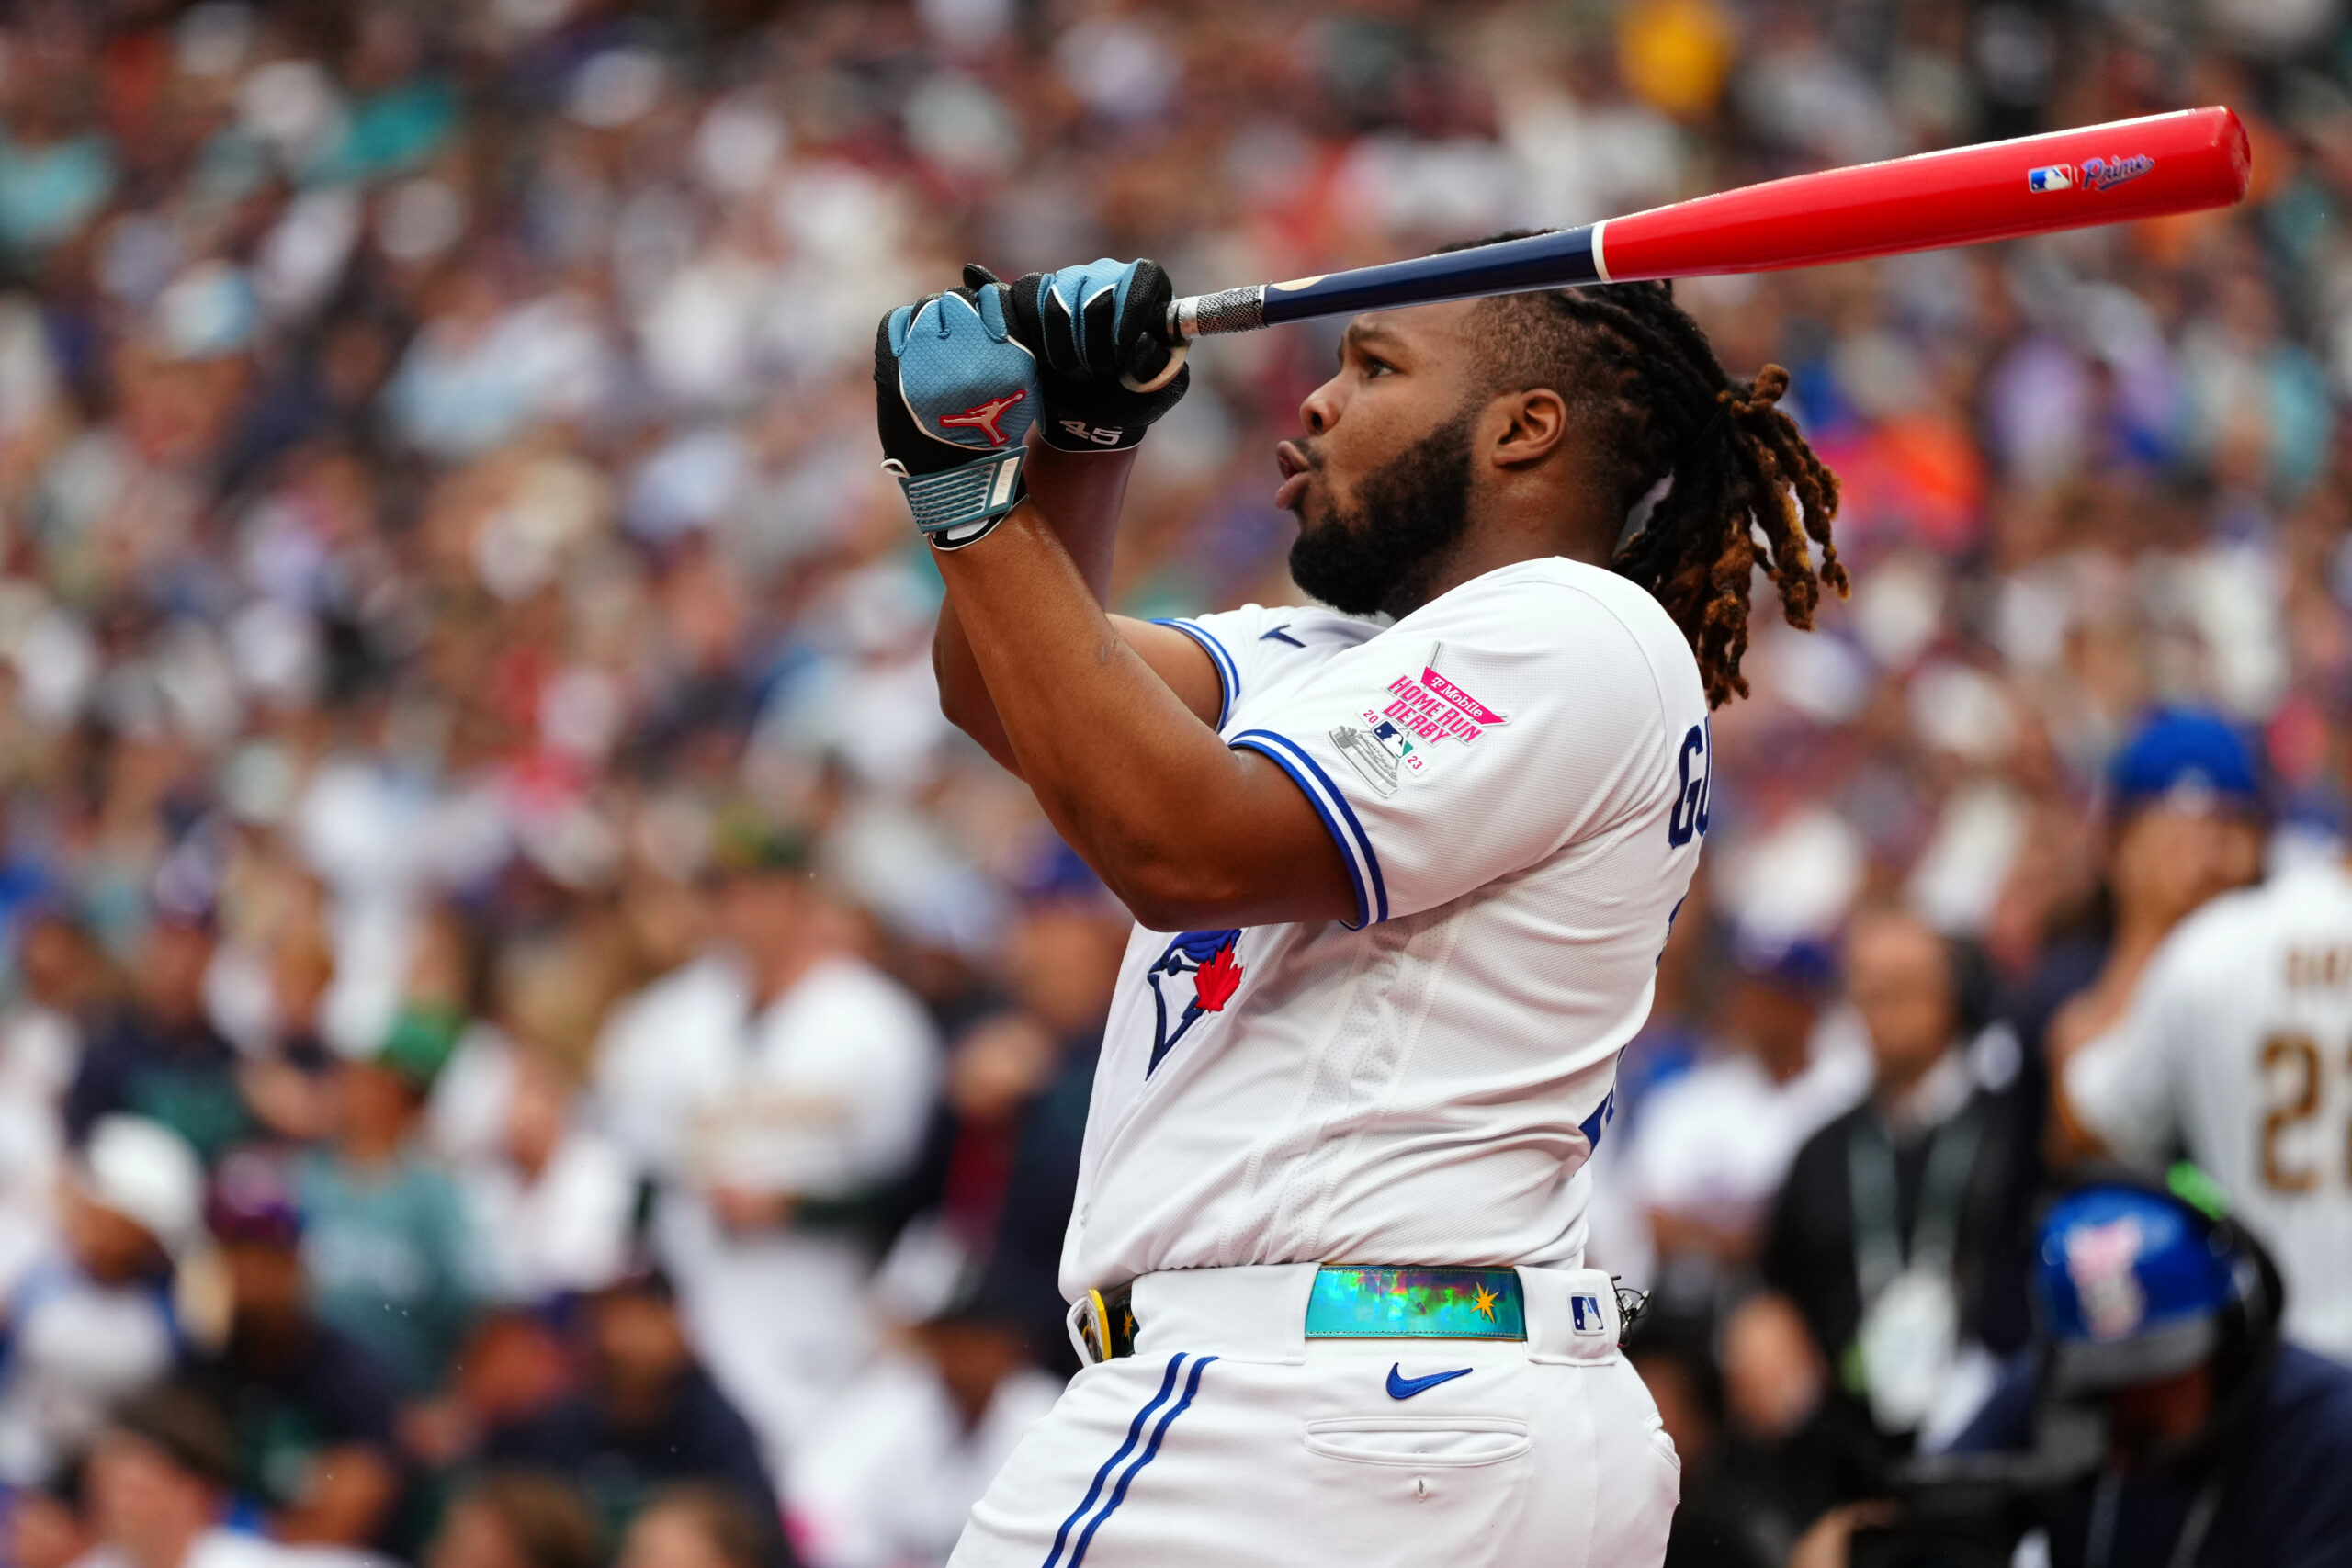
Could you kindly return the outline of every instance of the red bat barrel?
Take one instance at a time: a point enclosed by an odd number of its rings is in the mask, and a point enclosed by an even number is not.
[[[1598,225],[1593,248],[1600,276],[1614,281],[1781,269],[2109,223],[2233,202],[2244,196],[2251,171],[2247,138],[2236,114],[2225,107],[2206,107],[1785,178],[1634,214]]]

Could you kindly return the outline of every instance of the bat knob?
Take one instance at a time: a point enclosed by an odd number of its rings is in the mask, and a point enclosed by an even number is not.
[[[1162,389],[1171,382],[1182,369],[1189,351],[1189,344],[1180,343],[1170,349],[1165,363],[1157,373],[1147,380],[1138,380],[1130,372],[1123,371],[1119,378],[1122,386],[1130,391],[1148,394]]]

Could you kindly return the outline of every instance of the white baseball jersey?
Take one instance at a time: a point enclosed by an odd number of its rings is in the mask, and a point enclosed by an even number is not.
[[[2312,1348],[2352,1361],[2352,874],[2331,866],[2298,871],[2268,885],[2216,898],[2182,923],[2153,959],[2124,1023],[2087,1046],[2068,1064],[2064,1087],[2080,1122],[2123,1159],[2153,1167],[2181,1149],[2224,1185],[2238,1216],[2275,1252],[2287,1283],[2287,1335]]]
[[[1638,585],[1603,570],[1555,558],[1515,563],[1456,588],[1389,626],[1318,609],[1249,607],[1174,624],[1207,649],[1225,684],[1220,735],[1283,768],[1329,827],[1356,890],[1356,919],[1175,934],[1137,930],[1125,956],[1093,1092],[1061,1284],[1070,1295],[1158,1270],[1297,1261],[1576,1266],[1584,1247],[1585,1162],[1609,1117],[1616,1055],[1649,1012],[1656,964],[1694,867],[1708,813],[1708,713],[1693,655],[1669,615]]]

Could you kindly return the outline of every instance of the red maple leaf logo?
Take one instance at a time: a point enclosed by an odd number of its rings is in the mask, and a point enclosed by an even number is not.
[[[1236,957],[1236,944],[1229,942],[1198,968],[1194,976],[1197,1004],[1204,1011],[1219,1012],[1238,988],[1244,973]]]

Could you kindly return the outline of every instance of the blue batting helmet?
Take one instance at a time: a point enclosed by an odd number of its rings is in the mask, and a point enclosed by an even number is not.
[[[2222,1318],[2246,1289],[2239,1275],[2241,1258],[2215,1224],[2188,1204],[2157,1190],[2118,1182],[2089,1185],[2053,1203],[2041,1224],[2035,1264],[2036,1294],[2052,1346],[2052,1380],[2061,1393],[2094,1392],[2161,1379],[2187,1370],[2211,1356],[2221,1342]]]

